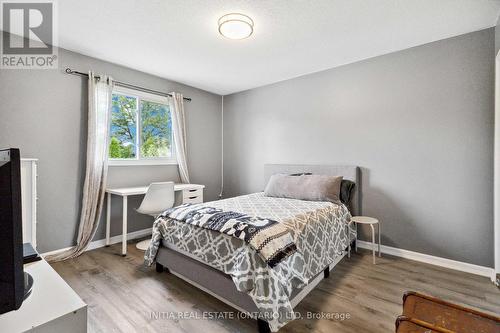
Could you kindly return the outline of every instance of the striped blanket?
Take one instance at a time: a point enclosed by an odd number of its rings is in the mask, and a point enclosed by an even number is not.
[[[185,204],[170,209],[164,212],[160,217],[167,217],[175,219],[179,221],[229,235],[241,239],[251,246],[265,261],[270,267],[274,267],[286,258],[297,251],[296,245],[288,228],[276,221],[269,219],[257,217],[231,211],[226,211],[216,208],[189,204]]]

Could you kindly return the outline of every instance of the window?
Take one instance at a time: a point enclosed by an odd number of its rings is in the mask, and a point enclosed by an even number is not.
[[[172,120],[167,98],[138,91],[118,87],[113,91],[112,98],[109,156],[109,165],[162,164],[171,164],[176,163],[172,131]]]

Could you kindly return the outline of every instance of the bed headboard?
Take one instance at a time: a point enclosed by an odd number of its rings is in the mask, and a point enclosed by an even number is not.
[[[309,172],[313,174],[319,174],[337,176],[343,176],[344,179],[350,180],[356,183],[354,190],[354,196],[349,207],[353,215],[361,215],[362,208],[361,203],[362,194],[361,193],[361,172],[359,166],[337,165],[307,165],[285,164],[264,164],[264,184],[267,184],[270,177],[274,174],[283,173],[281,174],[304,173]]]

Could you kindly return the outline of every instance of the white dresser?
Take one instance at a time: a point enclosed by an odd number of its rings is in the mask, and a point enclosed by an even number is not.
[[[30,296],[26,299],[18,310],[9,312],[0,315],[0,332],[11,333],[25,332],[48,333],[70,332],[73,333],[87,333],[87,306],[81,299],[72,289],[45,260],[35,262],[24,265],[24,270],[32,276],[34,280],[32,292]]]
[[[30,158],[21,158],[21,182],[22,200],[23,242],[26,243],[31,243],[35,250],[37,245],[36,237],[37,215],[37,170],[38,160]]]
[[[23,303],[19,309],[0,315],[0,332],[7,332],[11,333],[24,332],[49,333],[62,332],[87,333],[87,306],[72,289],[45,260],[35,262],[24,265],[24,271],[30,274],[34,280],[32,293]],[[21,158],[21,165],[22,217],[23,223],[23,242],[30,242],[36,249],[37,201],[37,170],[38,160],[30,158]]]

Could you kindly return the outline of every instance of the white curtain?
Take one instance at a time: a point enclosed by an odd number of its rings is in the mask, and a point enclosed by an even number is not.
[[[88,125],[87,148],[86,167],[79,227],[77,239],[77,245],[63,252],[47,256],[45,259],[49,261],[58,261],[76,257],[82,253],[88,246],[95,234],[99,221],[104,201],[108,167],[107,163],[111,106],[112,100],[113,80],[109,77],[104,75],[96,76],[93,72],[89,72],[88,89]]]
[[[172,117],[172,121],[174,140],[177,160],[179,168],[180,178],[183,183],[190,183],[187,164],[187,160],[186,137],[185,116],[183,100],[183,95],[179,93],[171,92],[172,97],[169,98],[169,105]]]

